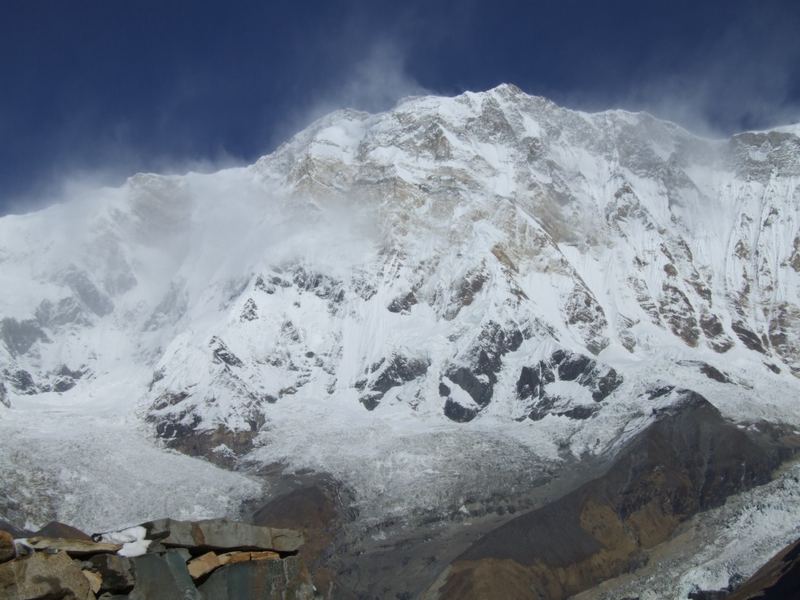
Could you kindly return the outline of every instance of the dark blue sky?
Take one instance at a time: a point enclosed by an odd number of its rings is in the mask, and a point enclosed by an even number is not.
[[[85,0],[79,1],[1,0],[0,5],[0,212],[24,210],[35,197],[46,199],[64,178],[87,174],[112,182],[138,170],[176,171],[253,160],[324,111],[346,105],[374,110],[388,107],[397,97],[425,90],[447,94],[488,88],[506,81],[569,106],[591,109],[619,106],[647,110],[705,132],[721,133],[799,120],[800,110],[800,1],[695,0],[423,1],[234,2]]]

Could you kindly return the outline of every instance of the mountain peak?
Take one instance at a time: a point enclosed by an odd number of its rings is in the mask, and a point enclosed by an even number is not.
[[[608,451],[627,429],[673,400],[659,391],[677,385],[699,391],[727,418],[743,423],[764,418],[796,424],[800,323],[800,245],[795,181],[798,158],[790,145],[702,140],[664,122],[631,113],[584,113],[563,108],[505,85],[486,92],[411,99],[382,114],[345,111],[329,114],[250,167],[181,176],[137,175],[128,185],[89,196],[80,214],[67,206],[14,220],[0,219],[0,320],[0,410],[19,426],[29,406],[37,419],[55,419],[52,407],[74,406],[78,416],[98,402],[138,424],[142,414],[150,432],[174,447],[230,466],[245,457],[344,474],[366,495],[379,475],[341,441],[371,439],[376,457],[417,438],[477,436],[478,443],[457,445],[463,473],[485,459],[485,444],[499,444],[511,453],[552,461]],[[413,446],[422,471],[441,472],[438,450]],[[389,507],[409,489],[396,480],[375,503],[376,510]],[[430,494],[456,493],[431,481]]]

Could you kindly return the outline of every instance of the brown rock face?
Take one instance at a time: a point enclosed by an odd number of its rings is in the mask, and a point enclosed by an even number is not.
[[[640,551],[666,540],[680,523],[697,512],[721,504],[728,495],[768,481],[771,472],[780,462],[780,453],[766,442],[755,439],[723,419],[717,410],[698,394],[686,391],[680,405],[667,409],[620,453],[606,474],[586,484],[559,500],[511,521],[478,541],[446,570],[429,592],[428,597],[464,600],[502,598],[508,600],[528,598],[559,600],[634,568],[642,560]]]
[[[341,504],[341,496],[347,494],[346,490],[342,490],[335,481],[326,477],[320,477],[316,480],[279,496],[259,508],[253,515],[252,519],[255,524],[269,524],[280,527],[293,528],[301,528],[307,542],[299,549],[298,556],[308,565],[314,582],[325,597],[336,597],[335,578],[334,573],[326,563],[335,540],[336,533],[343,524],[345,507]]]
[[[662,296],[660,302],[660,311],[665,321],[669,326],[674,334],[679,337],[690,347],[696,347],[699,337],[699,331],[694,309],[687,296],[677,287],[664,283],[662,291]]]
[[[80,567],[63,552],[52,554],[38,552],[27,558],[10,561],[0,565],[0,597],[17,600],[60,599],[69,600],[88,600],[94,598],[89,582],[82,572]]]
[[[12,536],[8,532],[0,531],[0,563],[13,559],[16,555]]]
[[[225,468],[233,468],[237,463],[237,457],[243,455],[252,450],[254,440],[258,432],[255,426],[250,430],[233,431],[221,425],[215,429],[211,430],[196,431],[188,427],[167,422],[157,424],[156,432],[158,436],[163,438],[170,447],[190,456],[199,456],[207,458],[211,462]],[[227,446],[232,453],[221,454],[214,450],[221,445]]]

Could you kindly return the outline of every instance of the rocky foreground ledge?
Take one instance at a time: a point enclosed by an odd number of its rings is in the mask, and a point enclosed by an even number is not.
[[[239,600],[258,599],[303,600],[316,598],[316,592],[307,569],[296,553],[304,543],[303,534],[294,530],[258,526],[222,519],[187,521],[160,519],[119,531],[90,535],[56,522],[33,534],[11,528],[7,531],[0,530],[0,598],[11,600],[151,600]]]

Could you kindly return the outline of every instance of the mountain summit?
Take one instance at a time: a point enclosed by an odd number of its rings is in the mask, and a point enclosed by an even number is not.
[[[487,92],[410,98],[380,115],[344,110],[324,117],[251,166],[183,176],[135,175],[120,187],[88,190],[77,199],[30,214],[0,218],[0,421],[10,436],[82,437],[70,428],[88,415],[94,432],[125,428],[225,466],[280,462],[337,474],[387,511],[459,501],[472,465],[515,479],[518,461],[537,460],[554,464],[610,452],[678,398],[676,386],[699,392],[728,419],[743,424],[764,420],[797,426],[800,378],[800,138],[795,128],[743,133],[721,140],[704,139],[646,113],[573,111],[504,84]],[[109,452],[116,434],[84,439],[85,452]],[[402,500],[411,482],[423,483],[419,498]]]

